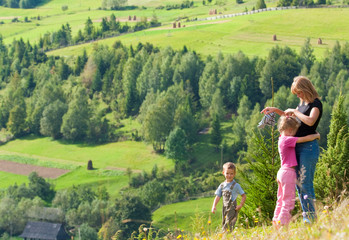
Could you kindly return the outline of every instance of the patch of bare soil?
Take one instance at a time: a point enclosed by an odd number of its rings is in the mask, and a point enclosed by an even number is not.
[[[68,172],[69,172],[69,170],[54,168],[44,167],[32,165],[13,162],[4,160],[0,160],[0,171],[2,171],[27,176],[34,171],[38,173],[38,175],[44,178],[49,178],[54,179]]]

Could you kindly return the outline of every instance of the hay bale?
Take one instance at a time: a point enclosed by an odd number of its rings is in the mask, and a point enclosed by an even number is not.
[[[176,28],[176,22],[173,23],[173,28]]]
[[[318,38],[318,44],[321,45],[322,45],[322,39],[320,38]]]
[[[129,14],[128,19],[130,22],[132,19],[132,18]]]
[[[178,23],[178,28],[182,27],[181,26],[181,23],[179,21]]]
[[[93,170],[93,167],[92,160],[89,160],[87,166],[87,170]]]
[[[277,41],[277,37],[274,33],[273,37],[273,41]]]
[[[137,20],[136,15],[134,15],[133,20],[136,21]]]

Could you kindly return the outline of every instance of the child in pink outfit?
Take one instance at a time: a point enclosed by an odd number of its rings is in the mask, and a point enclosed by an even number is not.
[[[300,125],[300,123],[295,117],[282,115],[278,122],[278,128],[280,135],[278,142],[278,148],[280,156],[281,162],[281,167],[277,174],[278,190],[277,197],[277,201],[274,213],[273,221],[273,225],[277,226],[281,225],[286,227],[288,225],[292,217],[291,212],[295,205],[296,173],[295,168],[297,165],[296,154],[295,149],[296,143],[311,141],[315,139],[320,137],[319,133],[305,136],[303,137],[294,137],[298,128]]]

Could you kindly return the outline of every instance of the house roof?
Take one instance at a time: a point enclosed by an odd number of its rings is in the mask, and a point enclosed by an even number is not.
[[[47,240],[65,240],[70,239],[70,237],[66,232],[63,227],[62,224],[58,223],[40,222],[29,221],[26,225],[26,226],[23,232],[19,237],[24,238],[29,238]]]

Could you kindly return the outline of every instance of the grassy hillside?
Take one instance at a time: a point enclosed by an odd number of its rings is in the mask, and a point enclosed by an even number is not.
[[[256,14],[209,21],[188,21],[182,20],[182,25],[187,25],[183,29],[172,29],[172,23],[178,19],[191,19],[208,17],[209,9],[215,9],[222,14],[226,14],[242,12],[246,9],[251,10],[256,3],[254,0],[246,1],[242,4],[238,4],[234,1],[225,1],[225,4],[217,5],[203,5],[201,1],[194,1],[194,7],[180,10],[176,9],[168,11],[164,9],[157,9],[157,7],[181,3],[181,0],[163,1],[138,1],[132,0],[128,1],[128,6],[138,6],[139,8],[127,11],[120,11],[100,10],[101,1],[81,1],[53,0],[35,9],[16,9],[0,8],[0,18],[5,24],[0,25],[0,30],[6,44],[10,44],[14,38],[22,38],[34,42],[38,41],[39,37],[48,32],[57,31],[64,24],[69,23],[72,29],[72,36],[76,35],[79,29],[83,29],[87,18],[91,17],[97,27],[102,17],[109,17],[113,12],[117,19],[124,23],[129,15],[134,16],[151,18],[154,14],[162,24],[161,27],[109,39],[97,41],[101,44],[106,44],[110,45],[119,39],[126,45],[142,42],[150,42],[159,47],[171,46],[176,49],[181,49],[185,44],[189,49],[194,50],[203,55],[214,55],[220,51],[224,53],[234,53],[240,50],[250,56],[266,56],[270,49],[277,44],[282,45],[287,45],[299,51],[306,38],[310,38],[317,58],[321,58],[326,50],[332,47],[336,41],[344,42],[349,40],[348,26],[349,14],[349,8],[311,9],[302,9],[275,11],[270,11]],[[84,48],[90,50],[94,44],[85,44],[53,51],[49,55],[73,56],[81,53]],[[267,7],[272,7],[276,6],[277,1],[266,1]],[[322,38],[324,45],[317,45],[317,38]],[[14,17],[18,17],[20,22],[10,22]],[[60,9],[64,5],[68,6],[67,12]],[[278,41],[272,41],[273,34],[277,35]],[[24,23],[24,17],[28,17],[32,21]],[[41,16],[41,20],[33,19],[37,17]],[[128,25],[133,25],[132,20]]]
[[[83,29],[84,24],[89,16],[95,22],[99,22],[102,17],[108,17],[113,13],[116,15],[117,19],[124,23],[129,15],[134,16],[151,18],[155,14],[161,23],[168,24],[179,17],[187,17],[191,18],[198,17],[204,17],[208,16],[209,9],[215,8],[220,12],[229,13],[242,11],[247,7],[251,9],[255,2],[250,0],[243,4],[238,5],[235,1],[227,1],[224,6],[208,5],[204,6],[201,1],[194,1],[194,8],[179,10],[175,9],[170,11],[155,9],[159,6],[165,6],[169,4],[180,4],[183,0],[149,1],[138,1],[132,0],[128,1],[128,6],[139,6],[135,10],[122,11],[100,10],[102,1],[82,0],[71,1],[65,0],[52,0],[37,8],[33,9],[12,9],[0,7],[0,20],[6,24],[0,25],[1,32],[6,43],[11,43],[13,38],[19,38],[28,39],[31,41],[37,41],[41,35],[51,31],[55,31],[63,24],[68,22],[72,28],[73,36],[77,33],[79,29]],[[11,20],[17,16],[20,22],[12,23]],[[63,11],[61,6],[68,6],[68,10]],[[25,16],[32,21],[24,23]],[[32,19],[37,16],[41,16],[41,20]]]
[[[192,231],[196,228],[201,224],[208,226],[208,221],[211,221],[211,229],[219,229],[221,222],[222,213],[221,215],[222,201],[217,206],[218,211],[215,215],[210,213],[214,196],[207,198],[202,198],[185,202],[176,203],[164,206],[160,208],[153,213],[153,225],[157,228],[163,228],[178,229],[188,231]]]
[[[160,47],[170,46],[176,49],[181,49],[185,44],[190,50],[194,50],[203,55],[216,55],[219,51],[232,54],[241,51],[250,56],[266,56],[272,47],[276,45],[284,46],[288,46],[299,52],[304,43],[307,38],[311,39],[311,43],[314,49],[314,53],[319,59],[323,57],[326,50],[331,49],[337,40],[342,43],[349,40],[349,28],[346,23],[349,19],[349,9],[297,9],[293,10],[271,11],[220,20],[193,22],[184,22],[186,28],[176,29],[171,28],[170,24],[157,28],[125,35],[118,37],[98,41],[98,44],[103,44],[112,45],[116,40],[120,40],[126,45],[135,45],[139,42],[149,42]],[[54,51],[47,53],[50,55],[55,55],[72,56],[76,54],[80,54],[85,47],[88,51],[92,49],[93,44],[84,44]],[[318,38],[323,39],[323,44],[318,46],[317,42]],[[272,40],[273,34],[277,35],[277,41]],[[324,29],[324,25],[329,26]],[[326,18],[322,17],[326,14]]]
[[[281,228],[278,230],[269,224],[260,224],[257,219],[252,227],[245,228],[241,228],[239,222],[233,232],[225,234],[221,233],[219,228],[221,220],[219,214],[208,214],[212,203],[212,199],[207,198],[197,200],[189,201],[185,203],[178,203],[162,207],[154,212],[154,225],[158,227],[167,226],[179,229],[176,235],[178,239],[256,239],[281,240],[300,239],[304,239],[308,240],[317,239],[349,239],[349,199],[346,198],[336,204],[330,206],[318,205],[318,220],[312,225],[305,225],[296,215],[293,219],[288,228]],[[195,210],[190,213],[190,208]],[[222,209],[219,205],[217,209]],[[168,217],[164,217],[165,213]],[[176,215],[173,214],[176,210]]]
[[[134,173],[145,170],[149,173],[155,164],[162,169],[169,169],[173,168],[173,162],[165,157],[152,152],[152,147],[148,146],[141,142],[119,142],[101,145],[75,144],[69,144],[65,142],[54,141],[49,138],[25,137],[25,138],[14,140],[0,147],[0,159],[8,160],[40,166],[53,167],[72,170],[70,172],[54,180],[49,180],[56,185],[56,189],[68,188],[74,185],[85,184],[94,187],[106,187],[108,191],[113,198],[117,196],[120,189],[128,185],[128,177],[125,173],[126,168],[131,168]],[[19,185],[28,181],[27,177],[25,176],[1,172],[0,177],[0,188],[5,188],[16,183]],[[95,170],[87,171],[87,160],[92,160]]]

